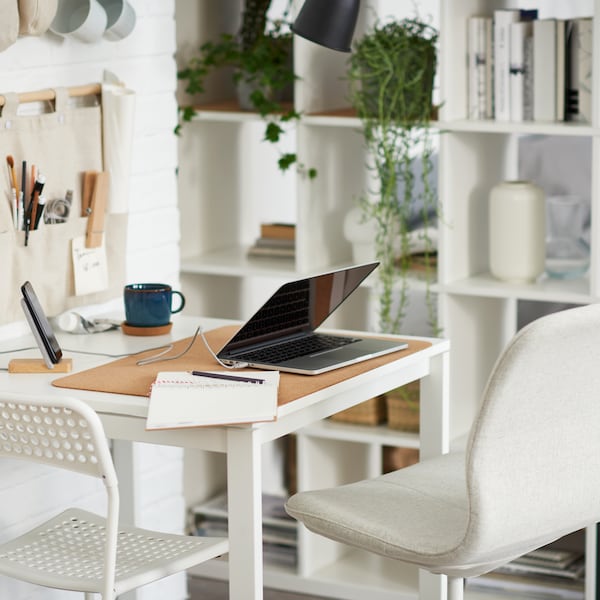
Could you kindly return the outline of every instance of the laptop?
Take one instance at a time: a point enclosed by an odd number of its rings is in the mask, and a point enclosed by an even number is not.
[[[279,288],[224,346],[217,355],[222,362],[229,365],[246,364],[251,367],[310,375],[318,374],[406,348],[407,344],[399,341],[347,335],[333,335],[316,332],[317,328],[352,294],[366,277],[379,265],[378,261],[328,272],[287,283]]]

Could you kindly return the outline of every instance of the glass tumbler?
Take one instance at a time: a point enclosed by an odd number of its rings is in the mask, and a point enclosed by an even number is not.
[[[546,271],[549,277],[562,279],[575,278],[584,274],[588,270],[590,259],[590,248],[584,237],[584,227],[589,209],[587,200],[581,196],[549,196],[547,202]]]

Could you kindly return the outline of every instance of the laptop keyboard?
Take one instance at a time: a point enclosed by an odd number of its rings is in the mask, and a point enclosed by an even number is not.
[[[284,342],[265,348],[244,353],[240,355],[236,355],[236,360],[240,360],[248,362],[262,362],[266,363],[275,362],[279,362],[323,351],[331,350],[359,341],[359,338],[342,337],[319,334],[304,337]]]

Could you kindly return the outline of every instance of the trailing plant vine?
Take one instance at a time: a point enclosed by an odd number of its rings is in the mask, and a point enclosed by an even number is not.
[[[435,303],[429,285],[433,269],[433,250],[428,231],[438,201],[431,181],[433,145],[430,124],[432,112],[432,88],[436,65],[437,30],[418,19],[406,19],[377,26],[354,45],[355,49],[350,59],[348,72],[351,100],[362,122],[364,138],[368,152],[368,168],[375,173],[376,188],[360,199],[364,219],[373,219],[377,226],[375,247],[380,266],[378,270],[380,285],[379,325],[382,331],[398,333],[406,313],[409,292],[408,275],[411,265],[410,229],[417,205],[423,228],[423,265],[426,281],[426,300],[430,324],[434,332],[438,331]],[[415,194],[415,164],[421,162],[421,193]]]
[[[264,141],[277,145],[285,134],[286,126],[301,118],[301,114],[294,109],[293,104],[285,103],[282,99],[287,91],[291,90],[296,77],[293,70],[292,49],[293,41],[288,18],[291,1],[280,19],[268,20],[267,13],[272,0],[245,0],[241,24],[237,34],[222,33],[216,41],[208,41],[201,45],[198,55],[189,60],[188,64],[178,72],[178,78],[186,83],[185,90],[187,94],[196,95],[205,93],[205,80],[216,68],[233,67],[233,80],[240,90],[247,90],[248,94],[242,107],[257,111],[265,122]],[[277,162],[281,171],[286,171],[294,165],[300,173],[312,178],[316,177],[316,169],[307,167],[299,161],[295,153],[281,151]],[[196,107],[189,105],[179,107],[179,122],[175,131],[179,135],[184,123],[191,121],[197,113]]]

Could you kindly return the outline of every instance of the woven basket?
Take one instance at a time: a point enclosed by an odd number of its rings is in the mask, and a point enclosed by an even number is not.
[[[387,405],[388,421],[388,427],[399,430],[411,432],[419,432],[420,409],[419,394],[420,389],[419,382],[416,381],[390,392],[385,395]]]
[[[419,449],[400,447],[383,447],[383,473],[387,473],[393,471],[415,464],[419,461]]]
[[[333,421],[356,424],[373,425],[378,425],[386,421],[386,401],[384,396],[378,396],[342,411],[335,414],[330,417]]]

